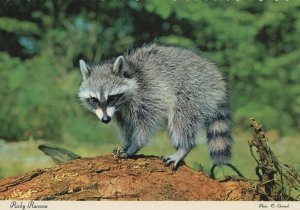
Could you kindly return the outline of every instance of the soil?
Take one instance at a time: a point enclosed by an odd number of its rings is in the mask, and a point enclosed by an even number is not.
[[[51,168],[37,170],[21,175],[0,180],[0,199],[37,200],[152,200],[195,200],[256,200],[259,198],[254,195],[251,182],[231,179],[223,179],[223,181],[218,181],[210,178],[202,171],[196,171],[192,169],[184,164],[179,167],[177,171],[172,171],[171,167],[164,167],[159,157],[138,155],[133,159],[119,159],[110,155],[91,158],[84,158],[57,165]]]

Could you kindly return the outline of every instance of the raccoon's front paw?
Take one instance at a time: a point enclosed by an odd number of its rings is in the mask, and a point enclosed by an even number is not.
[[[127,153],[126,152],[126,148],[124,147],[119,147],[113,150],[113,155],[116,157],[120,158],[124,158],[128,157]]]

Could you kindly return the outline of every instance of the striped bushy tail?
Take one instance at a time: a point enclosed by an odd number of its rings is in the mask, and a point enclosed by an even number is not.
[[[214,116],[207,119],[206,124],[207,145],[208,145],[210,152],[210,156],[214,163],[214,164],[219,165],[227,164],[229,161],[231,157],[231,147],[232,143],[231,130],[231,120],[229,106],[223,105]]]

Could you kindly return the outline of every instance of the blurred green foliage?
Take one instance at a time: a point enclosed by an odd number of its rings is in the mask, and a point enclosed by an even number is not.
[[[163,43],[181,45],[186,47],[197,48],[220,66],[229,85],[235,128],[247,129],[249,117],[255,117],[265,123],[268,129],[275,129],[284,134],[297,131],[300,125],[300,1],[265,1],[261,2],[243,1],[178,1],[169,0],[137,1],[133,0],[125,1],[65,1],[61,0],[27,1],[10,0],[0,2],[0,120],[0,138],[18,140],[31,138],[54,139],[74,138],[80,140],[96,141],[100,139],[104,142],[117,137],[113,129],[109,129],[98,122],[96,118],[81,107],[76,96],[81,77],[78,67],[78,60],[82,58],[88,61],[95,61],[116,56],[130,47],[157,40]]]

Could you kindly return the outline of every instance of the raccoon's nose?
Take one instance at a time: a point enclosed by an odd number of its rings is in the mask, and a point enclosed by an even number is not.
[[[109,116],[105,116],[102,118],[102,122],[106,124],[110,122],[111,121],[111,117]]]

